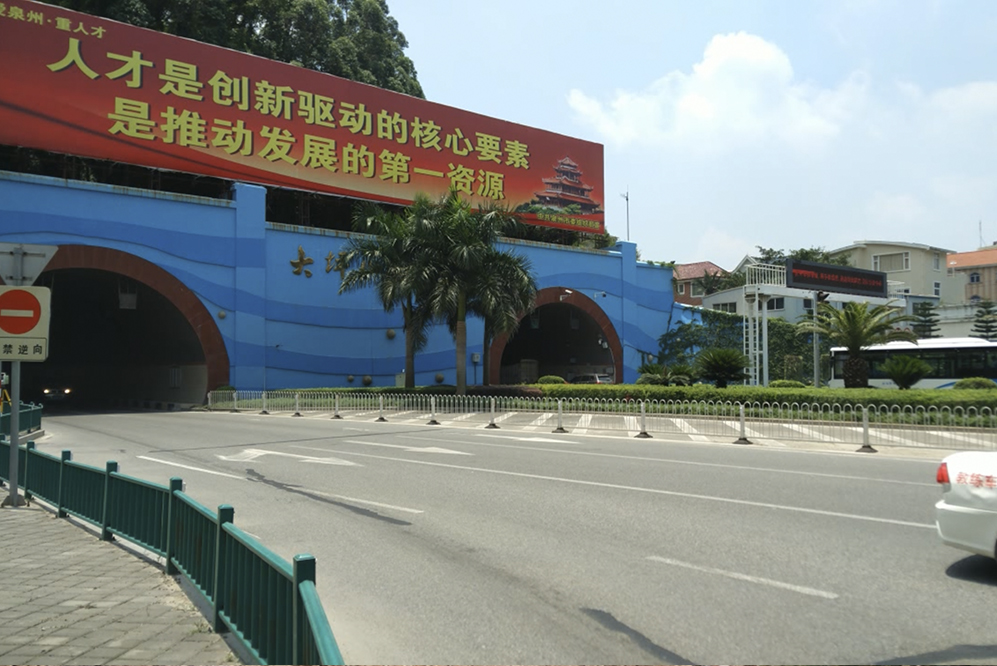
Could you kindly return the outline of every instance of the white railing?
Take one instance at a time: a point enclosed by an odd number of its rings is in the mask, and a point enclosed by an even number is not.
[[[765,285],[786,286],[786,267],[778,265],[757,264],[747,265],[745,286]]]
[[[441,424],[470,427],[513,428],[531,431],[594,433],[602,431],[624,431],[630,436],[653,437],[676,436],[691,440],[725,438],[755,440],[795,441],[976,450],[997,450],[997,409],[874,405],[870,406],[815,403],[649,400],[605,400],[584,398],[452,396],[314,391],[214,391],[208,395],[208,409],[216,411],[260,412],[296,416],[307,415],[343,419]]]

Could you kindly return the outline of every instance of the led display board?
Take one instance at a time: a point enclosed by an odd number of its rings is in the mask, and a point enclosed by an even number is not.
[[[792,288],[886,298],[888,293],[888,283],[886,273],[855,268],[789,259],[786,263],[787,286]]]

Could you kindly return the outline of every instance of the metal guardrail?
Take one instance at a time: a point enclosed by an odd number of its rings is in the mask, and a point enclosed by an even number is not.
[[[168,487],[121,474],[115,461],[108,461],[104,470],[72,461],[71,451],[62,451],[59,458],[35,450],[35,442],[27,442],[19,456],[19,476],[26,498],[37,497],[55,506],[59,517],[74,516],[99,527],[104,541],[119,536],[165,558],[166,574],[181,574],[201,593],[213,608],[215,631],[230,631],[260,664],[344,664],[315,587],[315,558],[308,554],[294,556],[293,566],[233,525],[234,509],[224,504],[214,513],[184,493],[181,478],[172,478]],[[0,478],[9,482],[9,443],[0,441]]]
[[[23,433],[30,433],[40,429],[42,416],[43,406],[39,404],[27,403],[21,402],[21,407],[19,413],[19,430]],[[7,402],[0,405],[0,435],[6,436],[10,437],[10,406]]]
[[[208,395],[208,408],[217,411],[250,411],[299,416],[310,414],[341,418],[437,423],[442,421],[468,426],[502,427],[507,426],[536,430],[549,428],[554,432],[623,431],[637,437],[680,435],[693,439],[730,437],[739,440],[814,441],[833,443],[983,450],[997,450],[997,411],[988,407],[955,408],[930,406],[848,405],[825,403],[706,401],[621,400],[462,396],[430,396],[414,394],[352,393],[337,391],[215,391]]]

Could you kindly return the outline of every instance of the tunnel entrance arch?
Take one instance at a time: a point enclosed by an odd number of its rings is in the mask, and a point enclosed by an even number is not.
[[[168,403],[201,403],[207,391],[229,383],[229,359],[222,335],[207,308],[179,279],[149,261],[123,251],[98,246],[62,245],[34,284],[53,288],[53,311],[49,361],[24,368],[24,384],[28,391],[40,392],[43,386],[71,384],[88,387],[75,393],[89,404]]]
[[[622,344],[609,318],[596,302],[579,291],[563,287],[550,287],[538,291],[533,313],[521,317],[519,328],[515,334],[497,336],[491,345],[489,381],[493,384],[516,383],[530,379],[524,375],[556,374],[570,381],[571,377],[578,374],[599,373],[612,374],[616,382],[623,382],[623,355]],[[529,370],[534,361],[536,371]]]

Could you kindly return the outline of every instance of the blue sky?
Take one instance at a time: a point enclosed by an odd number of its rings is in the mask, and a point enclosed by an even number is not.
[[[729,270],[758,245],[784,249],[818,246],[833,250],[859,240],[890,240],[921,243],[961,252],[997,242],[997,2],[990,0],[672,0],[612,2],[531,0],[389,0],[389,8],[409,42],[409,50],[428,100],[604,144],[607,231],[623,239],[627,236],[626,202],[619,194],[630,190],[629,233],[644,260],[687,262],[709,260]]]

